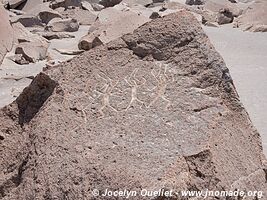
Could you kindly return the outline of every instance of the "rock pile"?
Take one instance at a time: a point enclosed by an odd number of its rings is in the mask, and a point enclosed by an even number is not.
[[[267,1],[263,0],[256,0],[256,2],[250,6],[247,10],[244,11],[244,14],[240,16],[237,20],[237,26],[243,29],[243,30],[247,30],[255,32],[267,32],[267,11],[266,13],[267,7]]]
[[[195,17],[186,11],[179,12],[155,19],[141,26],[134,31],[108,43],[97,47],[78,56],[69,61],[47,70],[36,77],[28,88],[26,88],[16,101],[0,110],[0,128],[1,150],[0,198],[4,200],[19,199],[108,199],[102,196],[92,197],[92,190],[97,189],[102,195],[106,189],[113,191],[126,189],[138,192],[143,189],[154,191],[162,189],[179,192],[171,198],[181,200],[180,190],[209,190],[222,191],[235,190],[267,192],[266,168],[259,135],[252,125],[246,112],[240,102],[227,68],[222,59],[212,46]],[[137,199],[171,199],[165,196],[155,198],[137,195]]]

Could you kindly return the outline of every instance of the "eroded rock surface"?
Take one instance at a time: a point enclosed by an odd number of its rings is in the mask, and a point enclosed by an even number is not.
[[[84,53],[70,61],[48,70],[36,77],[32,83],[15,102],[0,111],[1,154],[0,197],[5,200],[15,199],[97,199],[90,192],[97,188],[101,193],[106,189],[112,190],[127,189],[139,191],[140,189],[155,190],[163,188],[170,190],[229,190],[239,189],[267,191],[266,172],[259,134],[253,127],[245,110],[239,100],[227,68],[222,59],[212,46],[195,18],[189,13],[183,11],[156,19],[140,27],[133,33]],[[136,199],[153,199],[140,196]],[[172,199],[183,199],[178,196]]]

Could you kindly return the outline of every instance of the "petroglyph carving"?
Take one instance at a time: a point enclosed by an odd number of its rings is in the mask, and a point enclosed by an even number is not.
[[[171,105],[171,101],[166,97],[165,92],[166,94],[166,89],[169,82],[173,82],[173,76],[170,81],[167,75],[167,65],[165,64],[159,63],[159,68],[158,73],[153,69],[152,68],[151,75],[156,79],[157,83],[156,89],[157,91],[156,97],[152,100],[148,106],[149,107],[153,106],[159,99],[161,99],[166,102],[167,102],[167,105],[165,109],[169,109],[167,108]]]

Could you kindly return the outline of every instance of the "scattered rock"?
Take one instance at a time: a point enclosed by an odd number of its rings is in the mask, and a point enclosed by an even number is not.
[[[78,55],[84,52],[84,50],[70,50],[62,49],[54,48],[54,50],[55,50],[61,54],[66,55]]]
[[[83,9],[93,12],[91,11],[95,11],[94,10],[92,6],[89,2],[85,1],[81,2],[81,5]]]
[[[54,9],[61,7],[67,8],[70,7],[81,7],[81,0],[52,0],[50,4],[50,6],[53,10]]]
[[[43,60],[46,58],[47,54],[47,46],[43,46],[39,44],[32,43],[26,42],[25,42],[18,45],[15,50],[15,54],[20,54],[25,60],[29,62],[34,63],[38,61]]]
[[[112,7],[120,3],[122,0],[100,0],[99,3],[100,4],[104,6],[105,7]]]
[[[14,31],[14,40],[18,41],[18,43],[29,42],[31,42],[40,45],[44,46],[48,46],[48,41],[42,37],[37,34],[33,34],[20,23],[15,23],[11,25]]]
[[[38,34],[45,38],[49,40],[56,39],[70,38],[74,38],[75,36],[65,33],[59,32],[39,32]]]
[[[190,5],[203,5],[204,4],[204,0],[186,0],[185,3],[185,4]]]
[[[89,49],[95,45],[91,45],[93,41],[97,41],[96,44],[105,44],[115,39],[120,37],[125,34],[133,32],[135,29],[142,25],[150,20],[150,19],[131,11],[121,11],[114,8],[107,8],[99,12],[98,19],[91,27],[88,36],[86,36],[81,40],[79,45],[80,49],[88,50]],[[100,40],[101,42],[98,41]]]
[[[78,48],[82,50],[89,50],[95,47],[102,45],[104,43],[99,39],[100,38],[92,34],[88,34],[90,35],[87,35],[81,38],[81,39],[78,45]]]
[[[130,7],[138,5],[147,6],[151,4],[153,4],[153,0],[122,0],[122,3],[124,3],[128,5]]]
[[[205,0],[204,9],[215,13],[221,12],[219,11],[224,9],[227,10],[229,10],[231,12],[234,17],[238,17],[242,12],[242,8],[241,10],[237,5],[232,3],[227,0],[207,0],[206,2]]]
[[[46,5],[42,5],[44,6],[37,7],[34,9],[28,12],[30,14],[36,16],[40,19],[42,23],[48,24],[48,22],[55,18],[62,18],[62,15],[58,12],[48,7],[50,6]]]
[[[24,58],[22,54],[16,54],[14,55],[9,57],[9,59],[16,63],[20,65],[25,65],[31,63],[29,61]]]
[[[9,8],[14,9],[18,8],[21,4],[25,3],[27,0],[6,0],[4,1],[8,4]]]
[[[11,18],[11,22],[12,24],[15,23],[19,22],[20,23],[25,27],[44,26],[43,25],[40,19],[36,16],[27,14],[28,15],[22,15],[14,17]]]
[[[234,18],[233,14],[231,13],[229,9],[221,9],[217,15],[217,21],[219,25],[225,24],[232,23]]]
[[[239,27],[243,30],[247,30],[255,32],[266,32],[267,20],[267,11],[266,13],[267,7],[267,1],[263,0],[258,0],[254,3],[246,10],[244,12],[237,20],[238,26]]]
[[[14,9],[10,9],[9,11],[16,14],[17,15],[24,15],[27,14],[23,11]]]
[[[76,8],[72,9],[68,9],[63,11],[59,11],[63,16],[65,18],[71,18],[77,20],[77,22],[81,25],[89,25],[93,24],[96,21],[97,17],[97,13],[96,15],[95,11],[90,11],[74,7]]]
[[[204,25],[207,26],[211,27],[215,27],[218,28],[220,26],[214,22],[207,21]]]
[[[100,11],[105,8],[104,6],[96,3],[92,3],[91,5],[94,10],[96,11]]]
[[[55,32],[73,32],[78,31],[79,27],[79,25],[76,19],[71,19],[73,18],[66,19],[54,18],[47,24],[46,29],[47,30]]]
[[[155,19],[160,17],[159,13],[157,12],[153,12],[149,18],[151,19]]]

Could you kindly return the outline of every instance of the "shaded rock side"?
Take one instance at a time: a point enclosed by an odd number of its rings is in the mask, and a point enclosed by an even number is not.
[[[73,199],[77,200],[88,199],[107,199],[101,196],[96,198],[92,196],[92,189],[98,189],[102,195],[105,189],[113,190],[124,189],[136,191],[143,189],[154,190],[162,189],[179,191],[184,190],[255,190],[267,192],[266,174],[260,136],[252,125],[246,112],[239,100],[227,68],[222,59],[212,46],[196,19],[189,13],[182,11],[149,22],[140,27],[131,34],[126,35],[107,44],[95,48],[37,76],[33,82],[13,104],[0,110],[0,125],[3,138],[0,148],[3,156],[0,177],[1,199]],[[145,197],[139,196],[135,199],[170,199],[166,197],[159,198]],[[178,195],[171,199],[184,199]],[[124,199],[116,197],[109,199]]]

